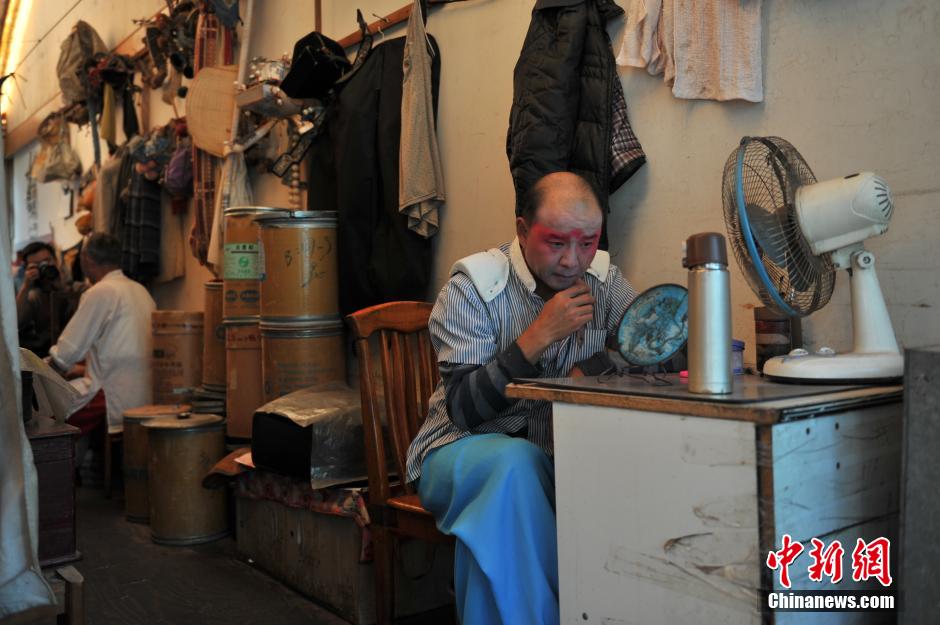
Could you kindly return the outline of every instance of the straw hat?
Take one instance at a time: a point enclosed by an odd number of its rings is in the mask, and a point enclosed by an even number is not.
[[[223,157],[225,141],[231,141],[231,128],[236,92],[235,83],[237,75],[237,65],[206,67],[200,70],[190,84],[186,100],[186,114],[188,129],[195,146],[215,156]]]

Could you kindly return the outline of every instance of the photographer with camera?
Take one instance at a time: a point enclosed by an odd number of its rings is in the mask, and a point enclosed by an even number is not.
[[[21,253],[26,268],[23,282],[16,296],[19,340],[21,346],[32,351],[41,357],[45,357],[52,344],[52,328],[54,319],[60,329],[68,320],[68,303],[64,297],[53,311],[53,292],[67,292],[68,287],[60,270],[54,247],[46,242],[35,242],[26,246]]]

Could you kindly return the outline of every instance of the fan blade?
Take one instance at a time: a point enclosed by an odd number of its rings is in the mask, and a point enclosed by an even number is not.
[[[786,264],[787,274],[791,289],[799,291],[809,291],[814,287],[815,277],[817,273],[810,268],[807,255],[802,248],[802,235],[798,225],[795,220],[794,214],[791,210],[786,217],[787,227],[785,231],[784,243],[788,251]]]
[[[785,265],[788,245],[784,237],[779,236],[782,226],[781,221],[775,213],[766,210],[755,204],[748,203],[745,208],[747,214],[751,232],[758,246],[758,251],[782,268]]]

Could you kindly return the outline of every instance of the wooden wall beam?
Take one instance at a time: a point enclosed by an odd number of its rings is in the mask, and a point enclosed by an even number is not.
[[[368,29],[370,33],[374,34],[380,31],[401,23],[407,21],[411,12],[412,4],[408,4],[369,24]],[[355,45],[362,41],[362,32],[357,30],[337,41],[344,49]],[[449,4],[455,2],[462,2],[466,0],[429,0],[429,9],[436,5]]]

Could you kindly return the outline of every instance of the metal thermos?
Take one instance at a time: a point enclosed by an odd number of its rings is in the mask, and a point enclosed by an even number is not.
[[[688,237],[683,265],[689,269],[688,280],[688,322],[689,326],[688,347],[688,389],[693,393],[723,394],[732,393],[731,323],[730,288],[727,255],[724,237],[717,233],[701,233]]]

